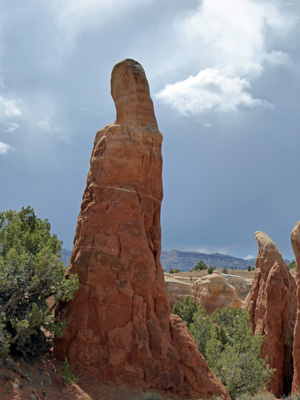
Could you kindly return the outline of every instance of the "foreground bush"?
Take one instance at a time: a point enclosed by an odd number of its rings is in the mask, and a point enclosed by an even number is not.
[[[273,372],[269,367],[266,359],[261,359],[260,356],[261,347],[263,343],[263,337],[259,335],[254,336],[251,328],[249,325],[249,316],[247,311],[243,309],[233,308],[228,308],[218,309],[209,316],[206,312],[203,303],[198,307],[191,318],[190,315],[182,310],[193,310],[192,298],[188,298],[182,304],[174,306],[173,312],[179,314],[185,321],[185,315],[189,316],[187,320],[187,325],[195,339],[200,351],[207,361],[214,374],[219,378],[226,388],[232,399],[234,399],[243,394],[254,395],[269,382],[272,376]]]
[[[79,381],[79,380],[76,376],[71,370],[71,367],[66,357],[65,360],[61,368],[61,372],[65,385],[71,385],[74,383],[78,383]]]
[[[174,315],[175,314],[179,315],[186,324],[189,329],[190,325],[194,322],[194,315],[197,310],[197,306],[192,296],[188,296],[184,299],[186,300],[180,304],[176,303],[175,303],[172,311]]]
[[[50,230],[51,226],[48,221],[37,218],[32,208],[27,207],[18,212],[10,210],[0,213],[0,355],[10,354],[27,358],[35,357],[46,351],[54,334],[59,335],[63,334],[64,324],[54,324],[54,310],[59,300],[68,301],[72,298],[73,294],[78,288],[78,275],[72,275],[67,281],[64,277],[65,270],[60,259],[61,243],[55,235],[51,235]]]

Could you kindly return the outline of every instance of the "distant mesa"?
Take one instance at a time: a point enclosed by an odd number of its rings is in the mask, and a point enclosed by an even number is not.
[[[194,340],[180,317],[170,314],[170,307],[167,299],[163,271],[160,261],[161,247],[160,213],[162,197],[162,160],[161,151],[162,135],[158,129],[145,72],[140,64],[133,60],[127,59],[117,64],[112,71],[111,84],[111,93],[115,103],[117,114],[116,121],[97,132],[91,157],[90,166],[76,229],[72,254],[66,275],[77,273],[80,281],[79,290],[72,301],[62,305],[58,311],[58,317],[67,321],[67,329],[63,339],[56,340],[55,355],[63,360],[66,356],[75,370],[95,378],[113,382],[117,385],[128,384],[134,387],[168,390],[185,398],[230,398],[223,385],[211,371],[200,353]]]
[[[255,266],[255,260],[247,260],[235,257],[228,255],[217,253],[208,254],[195,251],[186,251],[173,250],[169,251],[162,251],[161,259],[161,263],[163,267],[166,271],[170,268],[176,268],[182,271],[189,271],[200,261],[202,261],[209,266],[212,265],[218,269],[226,267],[229,269],[231,268],[242,269],[246,270],[248,265]]]

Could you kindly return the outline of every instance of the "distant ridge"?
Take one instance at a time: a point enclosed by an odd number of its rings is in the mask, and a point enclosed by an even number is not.
[[[247,260],[219,253],[208,254],[195,251],[186,251],[186,252],[175,250],[169,251],[162,251],[161,258],[161,263],[164,269],[167,270],[170,268],[176,268],[182,271],[190,271],[200,260],[207,264],[208,266],[212,265],[218,268],[222,268],[226,267],[229,269],[233,268],[240,269],[247,269],[248,264],[255,268],[256,260]]]
[[[177,250],[172,250],[170,251],[162,251],[161,258],[161,263],[163,268],[167,271],[171,268],[175,269],[176,268],[182,271],[190,271],[200,260],[204,262],[209,266],[212,265],[218,268],[222,268],[226,267],[229,269],[233,268],[246,270],[248,265],[255,267],[256,260],[247,260],[228,255],[217,253],[208,254],[195,251],[187,251],[185,252]],[[67,268],[71,254],[71,250],[62,249],[62,259],[63,263]],[[285,260],[287,266],[290,262],[289,260]]]

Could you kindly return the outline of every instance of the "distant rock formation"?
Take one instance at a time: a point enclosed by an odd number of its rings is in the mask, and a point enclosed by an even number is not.
[[[193,288],[193,294],[195,301],[197,305],[203,302],[206,311],[210,314],[218,308],[232,307],[236,307],[240,308],[245,306],[244,302],[238,298],[238,294],[236,289],[233,285],[229,284],[226,278],[220,271],[215,271],[211,274],[200,278],[194,283]]]
[[[251,289],[252,283],[252,279],[246,279],[240,276],[228,274],[224,274],[219,271],[214,271],[212,275],[207,274],[197,279],[191,280],[189,276],[178,274],[171,274],[165,273],[165,279],[167,295],[171,308],[171,310],[176,301],[178,303],[183,302],[188,295],[194,296],[198,305],[203,300],[206,309],[211,313],[217,308],[229,307],[233,306],[241,308],[245,308],[245,300]]]
[[[292,360],[292,344],[293,332],[296,316],[296,284],[274,242],[264,232],[256,232],[255,235],[259,247],[254,278],[251,291],[247,299],[247,308],[249,312],[254,333],[266,335],[261,354],[264,357],[268,356],[269,366],[276,369],[272,379],[268,385],[268,390],[272,392],[276,397],[280,397],[284,394],[288,394],[291,389],[293,371]]]
[[[162,163],[161,150],[162,136],[158,129],[147,80],[143,69],[139,63],[128,59],[117,64],[112,71],[111,92],[117,111],[116,122],[106,126],[96,134],[87,181],[77,225],[73,250],[67,274],[78,273],[80,286],[72,302],[62,305],[58,313],[59,318],[66,320],[68,325],[64,338],[56,341],[55,354],[61,358],[67,357],[74,368],[95,377],[113,381],[117,386],[126,383],[131,385],[172,391],[184,397],[211,398],[215,396],[229,397],[220,381],[213,375],[182,320],[177,316],[171,316],[160,259],[161,243],[160,213],[162,197]]]
[[[183,302],[188,295],[192,295],[193,284],[190,280],[189,278],[184,278],[184,279],[179,276],[172,274],[168,274],[164,274],[165,279],[167,299],[168,299],[171,309],[172,309],[175,303],[179,303]]]
[[[293,250],[295,255],[296,263],[296,271],[297,293],[297,303],[298,305],[296,322],[294,332],[293,357],[294,374],[293,378],[292,391],[295,394],[300,392],[300,221],[298,221],[293,230],[291,235],[291,239]]]
[[[223,274],[227,281],[227,283],[235,287],[239,299],[244,301],[247,297],[250,292],[252,285],[252,279],[243,278],[243,277],[235,275],[227,274]]]

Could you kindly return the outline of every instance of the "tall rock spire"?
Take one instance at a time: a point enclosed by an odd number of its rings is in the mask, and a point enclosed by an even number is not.
[[[276,369],[272,379],[269,383],[267,387],[277,398],[290,392],[293,373],[292,362],[292,340],[296,314],[296,284],[287,267],[275,243],[271,240],[269,236],[262,232],[256,232],[255,235],[259,249],[256,264],[256,268],[251,290],[247,299],[247,307],[250,315],[250,319],[255,334],[263,334],[265,338],[261,353],[262,357],[268,357],[270,367]]]
[[[163,271],[160,263],[161,243],[160,213],[162,197],[162,161],[161,150],[162,136],[158,129],[145,72],[140,64],[133,60],[127,59],[117,64],[112,71],[111,90],[117,113],[116,122],[106,126],[96,134],[87,181],[77,225],[73,250],[67,274],[77,273],[80,281],[79,290],[71,302],[61,307],[58,317],[67,321],[68,328],[63,339],[57,340],[55,354],[61,358],[67,357],[74,368],[99,378],[145,387],[171,391],[186,397],[209,398],[216,396],[228,397],[224,387],[210,371],[186,327],[178,316],[170,316],[170,309],[167,299]]]
[[[293,230],[291,234],[291,241],[296,261],[296,271],[297,293],[297,315],[294,333],[293,355],[294,373],[292,391],[295,394],[300,392],[300,221],[298,221]]]

